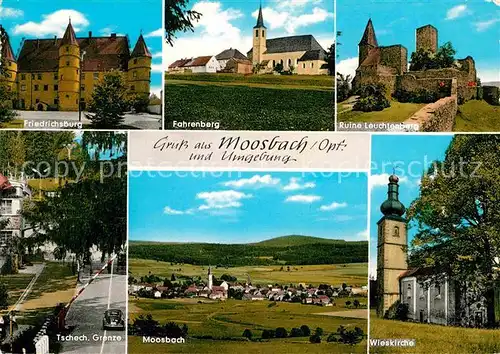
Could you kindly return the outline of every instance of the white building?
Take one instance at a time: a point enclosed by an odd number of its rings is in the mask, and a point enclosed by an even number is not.
[[[215,73],[221,70],[220,64],[219,63],[215,56],[202,56],[193,59],[184,65],[185,70],[189,70],[193,73]]]

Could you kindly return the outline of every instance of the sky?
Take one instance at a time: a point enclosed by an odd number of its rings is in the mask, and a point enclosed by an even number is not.
[[[380,206],[387,198],[387,192],[388,178],[394,171],[400,179],[399,186],[399,199],[407,209],[419,195],[419,188],[421,177],[433,161],[444,159],[446,150],[452,139],[452,135],[373,135],[372,140],[372,165],[369,186],[371,195],[370,204],[370,276],[376,275],[377,230],[377,223],[382,216]],[[408,242],[410,243],[416,233],[415,229],[409,228],[408,233]]]
[[[408,61],[415,48],[415,29],[424,25],[431,24],[438,29],[438,46],[450,40],[457,51],[455,58],[460,59],[470,55],[475,59],[478,76],[482,82],[500,81],[500,0],[441,0],[437,1],[425,0],[337,0],[337,30],[342,34],[338,39],[339,45],[337,51],[338,58],[337,70],[343,74],[351,74],[353,77],[358,66],[358,44],[361,39],[368,20],[371,16],[379,45],[401,44],[408,49]]]
[[[221,243],[249,243],[292,234],[334,239],[355,240],[367,240],[367,173],[341,174],[336,173],[246,172],[157,172],[129,171],[129,239],[147,241]]]
[[[235,48],[245,55],[252,47],[252,31],[256,23],[260,1],[253,0],[243,1],[200,1],[190,0],[189,7],[203,15],[199,22],[195,23],[195,32],[180,33],[174,43],[173,47],[167,46],[165,54],[165,61],[166,67],[178,59],[189,57],[216,55],[226,49]],[[334,2],[330,0],[262,0],[264,23],[268,30],[267,39],[287,36],[313,34],[325,50],[334,42]]]
[[[6,29],[9,34],[14,53],[18,53],[22,39],[51,38],[56,35],[62,38],[70,17],[77,37],[88,36],[88,32],[92,31],[94,36],[108,36],[112,33],[119,35],[128,35],[132,51],[142,29],[143,35],[153,57],[151,84],[151,91],[159,95],[162,82],[162,0],[123,0],[119,1],[99,0],[52,0],[48,1],[36,0],[0,0],[0,22]]]

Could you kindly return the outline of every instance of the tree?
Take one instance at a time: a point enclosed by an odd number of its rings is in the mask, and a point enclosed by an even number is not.
[[[282,63],[278,63],[274,66],[273,71],[274,71],[281,74],[283,72],[284,68]]]
[[[242,336],[250,340],[251,340],[251,339],[253,335],[250,329],[248,329],[248,328],[244,330]]]
[[[434,53],[428,50],[421,49],[411,54],[410,65],[410,71],[420,71],[432,69],[436,69],[447,68],[452,67],[455,60],[454,55],[456,54],[456,50],[452,46],[451,42],[447,42],[442,46]]]
[[[357,308],[361,305],[360,304],[359,300],[355,299],[353,302],[354,307]]]
[[[315,334],[319,336],[322,336],[324,332],[322,328],[318,327],[315,329]]]
[[[188,0],[165,0],[165,22],[166,40],[169,45],[172,46],[177,32],[185,32],[189,31],[194,32],[194,22],[197,22],[201,18],[202,14],[192,10],[187,10]]]
[[[351,79],[352,79],[350,75],[345,76],[341,73],[337,73],[337,102],[341,102],[349,98],[350,93],[351,89]]]
[[[333,43],[328,49],[326,53],[325,61],[327,62],[328,69],[328,73],[330,76],[334,76],[335,72],[335,60],[336,62],[335,53],[335,43]]]
[[[351,305],[351,301],[347,300],[349,301],[346,301],[345,305],[346,303],[346,307],[349,307]]]
[[[9,91],[7,86],[4,81],[0,80],[0,124],[7,123],[11,121],[16,117],[16,113],[10,108],[10,103],[14,97],[12,92]],[[1,72],[0,76],[2,76]]]
[[[303,333],[304,336],[310,336],[311,330],[310,332],[310,328],[306,325],[302,325],[300,328]]]
[[[0,309],[7,309],[8,305],[8,293],[6,285],[4,283],[0,283]]]
[[[283,327],[277,327],[275,331],[275,337],[278,338],[285,338],[289,335],[288,334],[287,330]]]
[[[438,283],[444,274],[460,286],[486,298],[487,316],[487,324],[493,327],[495,318],[494,297],[495,276],[494,269],[500,266],[498,258],[500,251],[500,210],[497,206],[500,199],[500,137],[495,135],[460,135],[453,138],[447,150],[443,161],[436,161],[421,179],[420,195],[410,206],[407,215],[411,225],[416,227],[416,234],[411,244],[409,263],[413,266],[432,268],[434,276],[431,280]],[[474,319],[462,319],[472,324]]]
[[[291,329],[289,336],[292,337],[300,337],[304,336],[304,334],[300,328],[295,328],[295,327]]]
[[[91,122],[92,128],[103,128],[108,129],[117,127],[124,121],[124,112],[129,108],[129,101],[127,97],[127,87],[124,79],[121,73],[113,71],[105,74],[103,80],[96,85],[92,94],[89,106],[89,111],[93,113],[85,113],[85,115]]]
[[[311,335],[309,339],[310,343],[316,343],[314,344],[321,343],[321,336],[317,334]]]

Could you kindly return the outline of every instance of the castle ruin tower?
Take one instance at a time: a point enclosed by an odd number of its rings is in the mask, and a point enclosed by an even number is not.
[[[78,111],[79,99],[80,71],[81,62],[80,57],[80,48],[73,28],[70,20],[59,46],[59,66],[58,70],[59,84],[58,88],[59,104],[59,109],[65,111]]]
[[[371,18],[370,18],[367,24],[363,35],[361,40],[358,45],[359,53],[359,65],[361,65],[368,55],[371,50],[378,47],[378,43],[376,37],[375,32]]]
[[[130,91],[149,98],[150,90],[151,68],[152,56],[145,42],[143,35],[141,33],[132,52],[131,57],[128,63],[128,79]]]
[[[417,51],[421,50],[428,51],[435,53],[437,52],[438,42],[438,31],[433,25],[427,25],[416,29],[416,49]]]
[[[211,268],[209,265],[208,272],[208,287],[211,291],[212,290],[213,284],[213,276],[211,272]]]
[[[264,24],[262,9],[262,5],[260,5],[259,12],[256,25],[253,29],[253,42],[252,61],[254,65],[259,64],[263,61],[264,55],[267,49],[266,45],[267,37],[267,29]]]
[[[386,312],[399,298],[400,293],[399,286],[399,278],[400,274],[408,269],[407,262],[407,236],[406,221],[403,217],[405,211],[405,207],[399,200],[399,178],[395,175],[391,175],[389,179],[387,200],[383,202],[380,208],[383,216],[378,222],[377,265],[377,293],[378,297],[377,312],[377,316],[383,317]]]
[[[1,52],[1,61],[0,65],[6,65],[2,68],[3,74],[1,78],[0,76],[0,80],[5,81],[7,86],[8,90],[13,92],[17,91],[16,79],[17,77],[17,69],[18,71],[17,63],[10,42],[9,37],[4,28],[0,25]]]

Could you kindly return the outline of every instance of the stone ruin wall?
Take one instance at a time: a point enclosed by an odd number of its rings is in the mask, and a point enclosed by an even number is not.
[[[397,74],[402,74],[407,72],[407,50],[404,46],[400,45],[391,45],[393,46],[380,47],[380,56],[381,64],[388,67],[394,68],[397,70]]]

